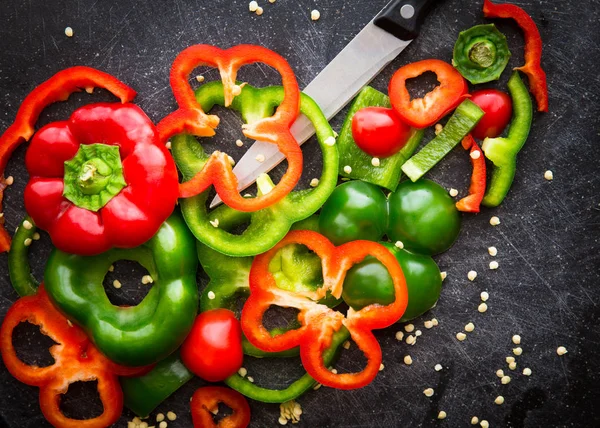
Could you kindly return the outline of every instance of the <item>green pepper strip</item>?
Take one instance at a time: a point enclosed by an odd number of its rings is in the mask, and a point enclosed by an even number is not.
[[[182,212],[188,225],[198,240],[221,253],[233,256],[247,256],[259,254],[271,248],[285,236],[292,224],[313,215],[326,200],[337,184],[338,156],[337,147],[326,144],[329,138],[334,136],[332,129],[316,103],[309,96],[301,95],[301,112],[309,118],[316,130],[317,136],[323,155],[323,170],[317,187],[292,192],[281,201],[268,208],[246,215],[251,222],[245,231],[238,235],[227,232],[224,228],[213,226],[225,224],[234,211],[225,205],[221,206],[209,213],[206,207],[208,192],[181,201]],[[284,93],[282,87],[255,88],[245,84],[241,94],[234,99],[231,108],[239,112],[245,122],[249,123],[270,116],[283,99]],[[180,135],[172,139],[172,153],[185,180],[189,179],[204,166],[209,157],[195,138],[189,135]],[[215,105],[224,105],[223,88],[219,81],[202,85],[196,92],[197,100],[205,111],[209,111]],[[272,183],[266,174],[256,182],[263,194],[271,189]]]
[[[494,24],[488,24],[484,25],[478,25],[471,28],[460,33],[454,48],[452,63],[462,75],[473,84],[477,84],[484,83],[499,79],[507,64],[511,55],[505,36],[497,30]]]
[[[414,182],[423,176],[451,151],[476,125],[485,113],[474,103],[466,98],[457,108],[440,133],[421,150],[407,161],[402,167],[402,171]]]
[[[515,177],[517,156],[527,140],[531,126],[533,113],[533,104],[527,89],[517,71],[509,78],[508,87],[513,103],[513,116],[507,137],[487,138],[483,141],[482,149],[486,156],[494,165],[491,181],[487,188],[482,204],[488,207],[495,207],[501,204],[508,192]]]
[[[402,172],[401,167],[412,155],[420,143],[424,134],[423,130],[414,129],[407,143],[398,153],[380,160],[380,165],[375,169],[372,164],[372,157],[361,150],[355,143],[352,132],[352,120],[357,111],[366,107],[380,107],[391,108],[389,96],[367,85],[359,94],[351,106],[343,125],[338,140],[340,155],[340,163],[339,174],[344,177],[365,181],[385,188],[391,191],[395,190],[400,180]],[[349,165],[352,169],[348,175],[343,169],[344,165]]]
[[[36,294],[39,283],[32,274],[28,258],[28,254],[29,246],[33,240],[36,230],[33,220],[27,215],[14,235],[8,255],[8,266],[10,279],[13,287],[20,297],[28,296]],[[27,229],[23,224],[31,224],[31,228]]]

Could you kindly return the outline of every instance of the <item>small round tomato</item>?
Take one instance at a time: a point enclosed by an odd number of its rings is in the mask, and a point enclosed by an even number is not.
[[[510,122],[512,114],[512,101],[510,96],[503,92],[493,89],[486,89],[473,92],[470,100],[479,106],[483,110],[485,114],[476,126],[471,132],[474,137],[481,140],[487,137],[493,138],[499,136]]]
[[[402,121],[392,109],[379,107],[367,107],[356,112],[352,119],[352,129],[353,137],[358,147],[363,151],[371,156],[383,158],[391,156],[398,152],[407,142],[410,137],[411,131],[411,127]]]
[[[222,381],[236,372],[242,366],[243,358],[241,325],[232,311],[225,309],[214,309],[202,313],[197,316],[191,331],[181,347],[181,357],[186,367],[196,375],[210,382]]]

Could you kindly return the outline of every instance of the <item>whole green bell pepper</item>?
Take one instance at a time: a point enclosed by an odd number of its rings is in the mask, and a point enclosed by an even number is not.
[[[240,234],[234,234],[227,231],[222,227],[234,210],[224,205],[210,212],[206,208],[208,192],[181,201],[182,212],[188,225],[198,240],[221,253],[239,257],[260,254],[270,249],[286,235],[292,224],[315,214],[337,185],[338,154],[333,131],[317,104],[309,97],[302,93],[300,109],[302,113],[310,119],[315,129],[323,156],[323,169],[318,185],[314,188],[290,192],[282,201],[268,208],[244,215],[245,221],[250,225]],[[245,122],[252,122],[272,115],[274,110],[282,102],[284,90],[280,87],[255,88],[249,85],[245,85],[240,95],[234,98],[231,108],[239,112]],[[209,157],[195,138],[188,135],[180,135],[171,139],[173,156],[185,180],[190,178],[203,167]],[[205,111],[209,111],[215,105],[224,105],[223,88],[219,81],[202,85],[196,92],[196,98]],[[267,193],[273,185],[266,173],[257,180],[259,193]]]
[[[100,255],[89,257],[68,254],[55,249],[49,257],[44,276],[46,291],[59,310],[82,327],[101,352],[117,363],[130,366],[141,366],[155,363],[165,358],[179,347],[189,332],[197,314],[198,296],[196,281],[197,261],[195,255],[195,240],[179,214],[175,213],[162,225],[157,234],[142,246],[132,249],[113,249]],[[148,270],[154,282],[146,297],[138,305],[131,307],[118,307],[111,304],[104,289],[103,279],[112,264],[118,260],[131,260],[139,263]]]

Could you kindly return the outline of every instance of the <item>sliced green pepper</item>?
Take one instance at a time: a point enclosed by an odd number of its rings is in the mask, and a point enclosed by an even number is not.
[[[494,166],[491,179],[482,203],[486,207],[495,207],[501,204],[508,192],[515,177],[517,156],[527,140],[531,126],[533,113],[533,104],[527,89],[517,71],[509,78],[508,87],[513,103],[513,118],[510,125],[507,137],[486,138],[483,143],[482,148],[486,158],[493,162]]]
[[[483,116],[484,112],[474,103],[466,98],[457,108],[440,133],[421,150],[417,154],[412,157],[402,166],[402,170],[413,182],[418,180],[450,152],[475,126]]]
[[[8,256],[8,264],[10,280],[16,292],[22,297],[36,294],[39,283],[32,274],[30,264],[28,258],[28,251],[36,232],[36,228],[31,218],[27,215],[13,236]]]
[[[508,63],[511,54],[509,50],[506,38],[502,33],[497,30],[494,24],[476,25],[475,26],[460,33],[455,45],[453,55],[453,64],[462,75],[473,84],[478,84],[498,80]]]
[[[317,136],[323,155],[323,171],[316,188],[291,192],[286,198],[271,207],[245,215],[250,225],[240,234],[233,234],[220,227],[232,214],[232,209],[224,205],[208,213],[206,206],[208,192],[181,201],[182,212],[188,225],[198,240],[221,253],[233,256],[251,256],[267,251],[286,235],[292,224],[310,216],[317,211],[334,189],[337,183],[338,153],[336,145],[328,145],[334,137],[332,129],[316,103],[306,95],[302,94],[301,101],[301,112],[309,118],[316,130]],[[241,94],[234,99],[231,107],[240,113],[244,122],[251,122],[271,115],[276,107],[281,103],[284,93],[282,87],[255,88],[245,84]],[[190,178],[201,169],[209,157],[195,138],[188,135],[180,135],[172,139],[172,152],[178,166],[186,180]],[[205,111],[209,111],[214,105],[224,105],[223,88],[221,82],[211,82],[200,87],[196,92],[197,99]],[[273,185],[270,179],[265,175],[257,181],[259,192],[267,193]]]
[[[177,211],[163,224],[155,236],[142,246],[132,249],[113,249],[100,255],[88,257],[68,254],[55,249],[50,255],[45,271],[44,280],[47,293],[58,309],[83,328],[102,353],[119,364],[137,366],[153,364],[165,358],[179,347],[189,332],[197,314],[198,298],[196,279],[197,262],[194,251],[196,242]],[[145,298],[136,307],[115,307],[109,300],[104,289],[103,280],[111,265],[118,260],[135,260],[148,270],[154,282]]]
[[[389,97],[383,93],[367,85],[359,94],[352,104],[342,127],[338,141],[340,156],[340,163],[339,174],[345,177],[362,180],[394,191],[399,182],[402,173],[401,167],[412,155],[423,138],[423,130],[414,129],[410,139],[400,151],[392,156],[381,159],[379,167],[372,167],[372,157],[361,150],[355,143],[352,132],[352,119],[356,112],[365,107],[384,107],[388,108],[391,106]],[[352,170],[349,174],[343,170],[346,165],[351,166]]]

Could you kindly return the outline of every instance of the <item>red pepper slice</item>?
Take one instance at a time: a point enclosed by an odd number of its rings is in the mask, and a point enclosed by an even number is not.
[[[193,424],[194,428],[244,428],[248,426],[250,422],[250,408],[247,401],[243,395],[229,388],[213,386],[215,387],[204,387],[200,388],[193,394],[191,402],[191,408]],[[218,411],[218,403],[223,403],[233,410],[234,413],[220,420],[216,425],[213,418],[214,412]]]
[[[132,101],[136,94],[134,90],[116,78],[108,74],[92,68],[83,66],[77,66],[62,70],[37,87],[25,98],[18,111],[14,122],[0,137],[0,177],[3,177],[4,170],[12,153],[20,144],[29,140],[34,133],[34,127],[41,112],[49,105],[59,101],[65,101],[72,93],[80,91],[85,88],[89,92],[95,87],[105,88],[124,103]],[[10,238],[3,226],[4,218],[0,222],[0,252],[8,251],[10,247]],[[0,213],[2,210],[1,204],[4,187],[4,178],[0,187]]]
[[[525,48],[525,64],[514,69],[524,72],[529,78],[530,89],[536,100],[538,107],[538,111],[548,112],[548,95],[546,74],[541,66],[542,42],[539,31],[535,23],[528,13],[518,6],[511,4],[495,4],[488,0],[484,0],[483,11],[485,17],[490,18],[511,18],[515,20],[524,33]]]
[[[149,371],[148,367],[138,368],[122,367],[110,361],[97,350],[79,327],[69,324],[68,320],[51,304],[42,283],[36,295],[24,297],[15,302],[9,310],[0,328],[0,348],[5,366],[12,375],[23,383],[40,388],[40,407],[45,418],[54,426],[68,428],[99,428],[111,425],[119,419],[123,405],[123,396],[117,375],[134,376]],[[17,356],[12,340],[13,330],[22,322],[28,322],[40,326],[42,332],[58,343],[49,349],[54,361],[52,365],[45,367],[31,366],[22,362]],[[98,392],[104,409],[101,415],[92,419],[80,420],[68,418],[60,411],[60,396],[67,392],[69,385],[76,381],[98,381]]]
[[[368,241],[355,241],[336,247],[326,238],[318,233],[310,231],[292,231],[272,249],[254,258],[250,274],[250,296],[243,308],[241,319],[243,331],[252,344],[265,351],[273,352],[282,351],[299,346],[302,362],[308,373],[316,380],[326,386],[343,389],[353,389],[363,387],[372,381],[378,373],[382,358],[380,346],[371,330],[388,327],[399,320],[406,309],[408,297],[405,279],[397,259],[382,245]],[[393,280],[396,300],[387,306],[376,304],[369,305],[358,311],[349,308],[347,316],[316,302],[329,292],[338,299],[342,294],[345,275],[352,266],[362,261],[367,256],[374,256],[387,268]],[[305,292],[290,292],[278,288],[269,269],[269,263],[281,248],[290,244],[302,244],[317,254],[322,260],[324,284],[317,291]],[[360,373],[335,374],[324,366],[322,354],[330,346],[333,333],[344,326],[349,330],[352,338],[367,358],[367,365]],[[301,327],[273,337],[262,322],[264,314],[271,305],[298,308]]]
[[[237,71],[244,65],[259,62],[272,66],[280,73],[285,91],[284,98],[273,116],[251,123],[243,125],[243,134],[249,138],[276,144],[281,152],[286,156],[288,168],[279,183],[268,194],[252,198],[242,197],[237,190],[238,179],[233,172],[228,156],[224,153],[216,151],[209,159],[202,170],[188,182],[180,184],[179,197],[186,198],[194,196],[202,192],[212,185],[225,204],[237,210],[249,212],[265,208],[281,200],[295,187],[301,175],[302,169],[302,151],[289,130],[299,113],[300,92],[294,73],[285,59],[269,49],[251,45],[240,45],[224,50],[208,45],[195,45],[186,49],[179,54],[172,65],[170,81],[179,109],[162,120],[158,125],[162,141],[166,142],[172,136],[182,133],[187,133],[202,137],[214,135],[220,119],[213,115],[207,115],[198,103],[189,82],[189,76],[193,69],[201,65],[206,65],[218,68],[224,85],[225,105],[229,106],[242,87],[236,84]]]
[[[448,113],[456,108],[464,98],[469,96],[467,82],[457,70],[449,64],[443,61],[435,59],[429,59],[407,64],[396,71],[390,81],[388,90],[392,106],[401,119],[413,127],[421,129],[433,125]],[[407,80],[417,77],[429,71],[435,73],[440,84],[422,98],[412,99],[406,85]]]
[[[486,188],[486,167],[485,158],[482,151],[473,138],[471,134],[468,134],[462,141],[462,145],[465,150],[470,150],[470,156],[473,169],[469,191],[469,195],[463,198],[456,203],[456,206],[459,211],[465,212],[478,213],[480,210],[480,206],[484,196]],[[473,155],[473,153],[480,153],[477,155]]]

